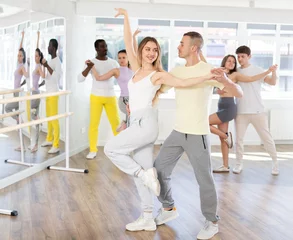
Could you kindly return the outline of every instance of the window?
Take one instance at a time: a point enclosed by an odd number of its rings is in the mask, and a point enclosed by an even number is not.
[[[272,24],[253,24],[249,23],[248,25],[247,23],[247,28],[248,36],[267,36],[265,37],[275,36],[276,34],[276,25]]]
[[[225,38],[238,35],[237,34],[238,24],[236,23],[229,23],[213,22],[209,22],[208,25],[208,35],[225,37]]]
[[[269,68],[274,62],[275,43],[274,41],[266,40],[250,40],[249,42],[249,46],[251,49],[252,53],[251,64],[253,64],[263,68],[265,70]]]
[[[293,90],[293,75],[292,71],[293,67],[293,43],[282,43],[280,49],[280,57],[279,76],[280,74],[279,81],[279,91],[292,92]]]
[[[280,36],[283,37],[293,37],[293,26],[291,25],[281,25],[280,30]]]
[[[213,66],[218,67],[221,65],[222,60],[226,55],[231,54],[235,54],[235,51],[237,47],[237,42],[236,40],[224,39],[208,39],[208,41],[205,45],[206,51],[204,54],[206,57],[207,62],[213,65]]]

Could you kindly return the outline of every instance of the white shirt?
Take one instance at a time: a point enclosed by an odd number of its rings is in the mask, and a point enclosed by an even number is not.
[[[253,82],[238,82],[243,91],[243,97],[241,98],[237,98],[237,113],[240,114],[253,114],[260,113],[264,112],[264,107],[263,102],[261,96],[261,88],[263,81],[264,83],[264,78]],[[237,71],[242,74],[245,75],[249,76],[253,76],[265,72],[261,68],[256,66],[250,65],[249,67],[245,68],[238,68]]]
[[[49,61],[48,64],[53,71],[52,76],[48,70],[46,71],[47,73],[45,77],[46,92],[52,93],[50,92],[55,92],[59,91],[58,83],[62,75],[61,61],[60,60],[58,56]]]
[[[142,109],[148,108],[152,108],[153,104],[153,100],[157,91],[160,87],[162,85],[154,85],[151,81],[151,77],[157,72],[155,71],[154,71],[147,76],[140,80],[136,82],[133,82],[133,76],[128,83],[129,95],[129,103],[130,111],[133,112]]]
[[[93,81],[92,83],[92,87],[91,94],[95,95],[96,96],[103,96],[108,97],[115,96],[114,86],[114,82],[115,78],[113,77],[109,78],[108,80],[102,81],[97,81],[91,72],[90,72],[92,76]],[[120,67],[117,61],[114,60],[108,57],[107,60],[99,60],[95,58],[91,60],[94,64],[94,66],[100,76],[106,73],[115,68],[119,68]],[[84,77],[81,72],[78,77],[78,81],[80,82],[85,81],[86,77]]]

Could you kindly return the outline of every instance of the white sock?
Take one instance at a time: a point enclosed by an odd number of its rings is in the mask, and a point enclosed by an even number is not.
[[[144,219],[153,219],[153,213],[151,212],[143,212],[143,215]]]

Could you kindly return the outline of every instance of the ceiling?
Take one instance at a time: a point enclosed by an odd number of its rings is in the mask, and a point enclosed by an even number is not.
[[[14,15],[20,12],[24,11],[24,9],[16,7],[8,6],[10,5],[0,4],[0,14],[0,18],[8,17],[12,15]],[[2,8],[3,11],[1,11]]]
[[[105,1],[101,0],[70,0],[68,1],[79,2],[117,2],[134,3],[157,4],[169,4],[186,5],[209,6],[218,7],[216,6],[225,7],[231,7],[250,8],[273,9],[286,9],[284,10],[293,9],[292,0],[204,0],[206,1],[200,0],[118,0],[109,0]]]

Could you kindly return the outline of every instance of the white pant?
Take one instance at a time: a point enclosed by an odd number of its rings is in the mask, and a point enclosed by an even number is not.
[[[104,147],[104,151],[107,157],[122,171],[135,177],[134,180],[138,190],[141,200],[143,211],[152,211],[154,206],[154,198],[153,194],[143,183],[141,179],[136,177],[137,173],[142,169],[146,170],[153,167],[154,160],[153,155],[153,147],[158,135],[158,126],[157,111],[151,108],[149,109],[143,109],[131,113],[130,120],[130,126],[108,141]],[[130,156],[133,152],[133,158]]]
[[[257,114],[239,114],[237,115],[235,120],[236,128],[236,160],[238,164],[242,163],[243,157],[243,141],[246,130],[250,123],[252,124],[260,137],[263,143],[266,150],[269,154],[271,157],[273,161],[277,161],[277,154],[274,142],[270,132],[269,131],[267,114],[265,113],[261,113]]]

